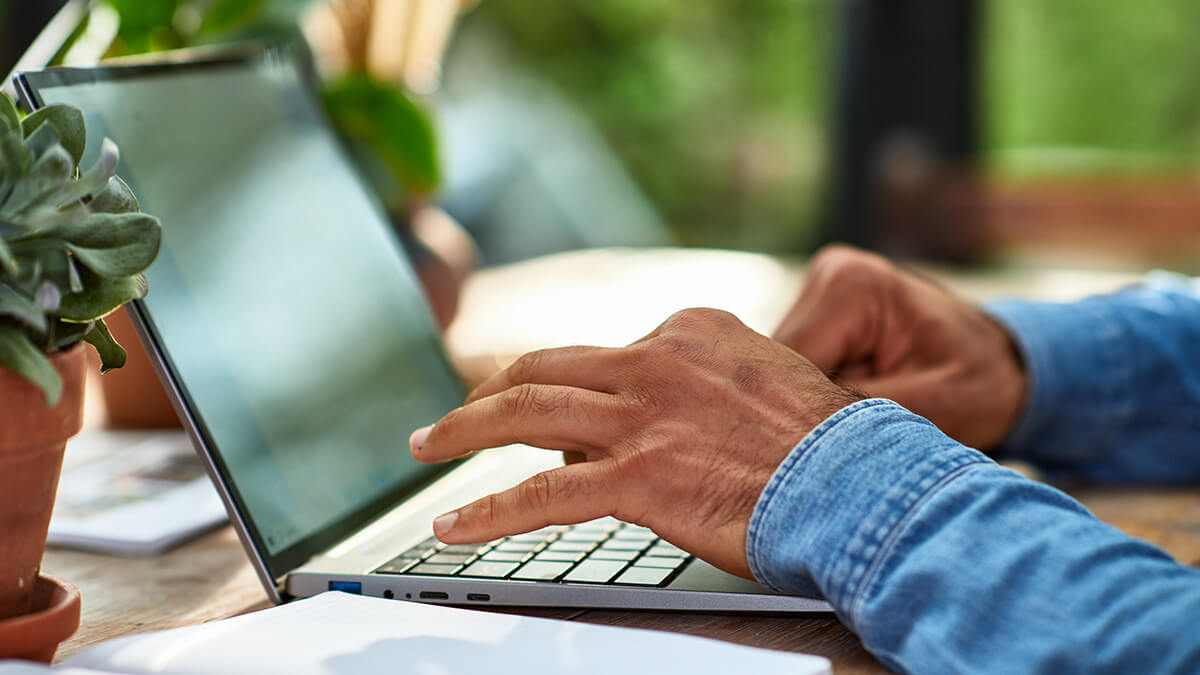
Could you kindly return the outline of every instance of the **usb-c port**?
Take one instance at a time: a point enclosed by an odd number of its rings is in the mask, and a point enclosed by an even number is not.
[[[486,602],[490,601],[490,595],[481,593],[468,593],[466,598],[470,601],[475,601]]]

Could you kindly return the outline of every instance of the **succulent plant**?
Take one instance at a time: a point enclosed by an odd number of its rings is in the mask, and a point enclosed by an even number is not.
[[[158,219],[139,212],[138,202],[129,187],[115,173],[119,158],[117,146],[105,137],[94,165],[81,173],[78,168],[87,141],[83,113],[72,106],[52,105],[22,119],[11,99],[0,92],[0,365],[18,372],[44,392],[49,406],[56,404],[63,384],[47,356],[82,341],[90,342],[101,358],[102,372],[124,365],[126,354],[110,334],[102,318],[130,299],[144,297],[148,287],[143,273],[157,256],[162,231]]]

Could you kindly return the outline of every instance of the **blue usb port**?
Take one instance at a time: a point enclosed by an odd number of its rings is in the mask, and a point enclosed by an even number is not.
[[[340,591],[355,594],[362,594],[362,586],[361,582],[338,581],[329,581],[329,590],[334,591]]]

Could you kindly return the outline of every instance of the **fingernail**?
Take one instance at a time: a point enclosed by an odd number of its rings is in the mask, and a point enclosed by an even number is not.
[[[439,538],[444,536],[452,530],[458,519],[459,515],[457,511],[452,511],[435,518],[433,522],[433,528],[434,532]]]
[[[433,424],[425,427],[418,429],[411,434],[409,441],[411,450],[415,452],[421,449],[433,428]]]

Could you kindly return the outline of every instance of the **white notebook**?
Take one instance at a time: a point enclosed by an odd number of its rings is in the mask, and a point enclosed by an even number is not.
[[[330,674],[407,673],[418,675],[441,675],[507,673],[626,675],[637,673],[695,675],[739,673],[814,675],[831,673],[830,661],[820,657],[754,648],[685,635],[434,606],[331,592],[239,617],[191,627],[114,639],[90,648],[60,663],[53,671],[73,675],[96,673],[249,673]],[[0,662],[0,675],[44,675],[50,670],[40,666]]]
[[[154,555],[227,521],[225,510],[186,434],[181,431],[128,431],[88,430],[68,442],[57,496],[48,535],[48,544],[125,555]]]

